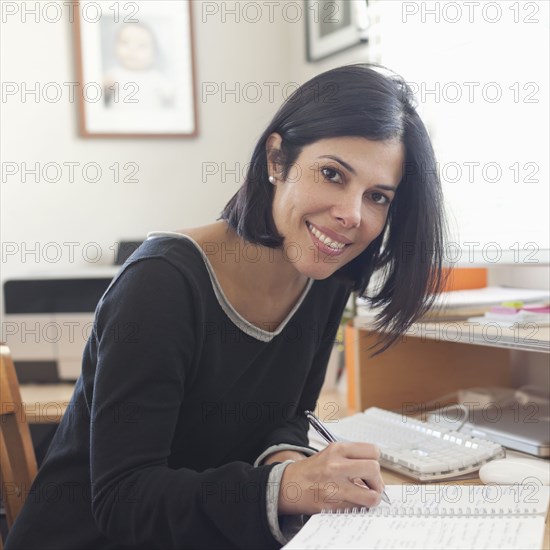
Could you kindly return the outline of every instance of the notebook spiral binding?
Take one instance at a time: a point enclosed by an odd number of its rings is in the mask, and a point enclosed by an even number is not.
[[[454,508],[439,507],[435,508],[429,508],[401,506],[392,508],[380,508],[370,509],[366,507],[356,507],[339,510],[322,509],[321,514],[330,515],[356,515],[367,514],[373,517],[398,517],[409,516],[414,517],[425,516],[439,516],[446,517],[455,516],[459,517],[500,516],[519,516],[536,514],[536,509],[525,508],[521,510],[510,508],[500,508],[488,507],[480,508],[476,507]]]

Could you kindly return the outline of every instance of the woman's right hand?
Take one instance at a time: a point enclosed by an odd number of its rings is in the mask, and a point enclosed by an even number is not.
[[[313,514],[326,510],[334,510],[358,507],[372,507],[379,504],[384,485],[380,472],[379,449],[373,444],[365,443],[337,442],[332,443],[322,451],[305,459],[290,464],[285,468],[279,489],[278,513],[282,515]],[[367,488],[362,480],[368,484]]]

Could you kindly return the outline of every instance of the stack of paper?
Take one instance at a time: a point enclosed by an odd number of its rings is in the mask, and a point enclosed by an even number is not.
[[[544,306],[550,304],[550,290],[512,288],[508,287],[488,287],[480,289],[454,291],[441,293],[436,299],[433,308],[422,318],[422,322],[462,319],[483,315],[493,307],[508,302],[521,302],[525,304],[533,304],[538,303]],[[357,298],[357,315],[363,317],[374,319],[377,310],[370,308],[367,299]]]

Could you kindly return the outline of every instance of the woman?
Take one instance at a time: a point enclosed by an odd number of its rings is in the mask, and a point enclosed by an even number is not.
[[[386,337],[380,345],[386,348],[425,310],[440,283],[443,221],[440,189],[432,146],[403,81],[362,64],[333,69],[312,79],[287,99],[257,143],[245,182],[226,206],[219,221],[200,228],[151,233],[114,279],[97,306],[93,332],[84,350],[83,367],[70,407],[62,421],[24,507],[9,536],[6,548],[276,548],[287,541],[304,516],[328,508],[377,505],[383,488],[376,446],[365,443],[337,443],[318,453],[308,447],[305,409],[314,409],[340,318],[351,291],[364,292],[374,271],[381,268],[386,278],[371,300],[383,309],[378,322]]]

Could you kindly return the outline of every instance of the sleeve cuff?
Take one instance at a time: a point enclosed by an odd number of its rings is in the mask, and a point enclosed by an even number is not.
[[[275,452],[287,450],[292,450],[302,452],[308,456],[316,454],[316,451],[312,449],[307,447],[303,447],[289,444],[279,444],[271,446],[262,453],[255,461],[253,465],[254,467],[258,467],[267,456]]]
[[[271,470],[268,480],[268,485],[269,489],[266,493],[267,517],[270,530],[273,536],[280,544],[284,545],[290,541],[298,532],[303,526],[307,517],[302,515],[286,515],[278,516],[278,510],[279,490],[281,481],[284,471],[288,465],[295,461],[289,460],[282,463],[276,464]]]

